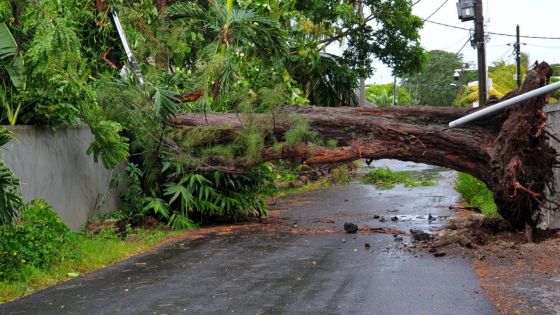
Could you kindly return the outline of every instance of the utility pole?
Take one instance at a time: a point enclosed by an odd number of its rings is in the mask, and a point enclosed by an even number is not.
[[[361,107],[365,107],[366,103],[365,87],[365,83],[366,79],[364,77],[360,77],[359,80],[359,102],[358,106]],[[358,11],[359,15],[363,18],[364,17],[363,12],[363,0],[359,0],[357,1]],[[362,64],[362,66],[365,66],[365,60],[361,60]]]
[[[516,76],[517,88],[521,88],[521,53],[520,32],[520,27],[521,26],[517,25],[516,30],[516,44],[515,42],[514,48],[516,55]]]
[[[476,0],[475,5],[475,44],[477,48],[478,56],[478,72],[479,102],[479,106],[482,107],[486,105],[487,97],[487,85],[486,62],[486,50],[484,29],[483,6],[482,0]]]

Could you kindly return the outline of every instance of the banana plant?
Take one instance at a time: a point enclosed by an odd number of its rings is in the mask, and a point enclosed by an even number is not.
[[[16,42],[6,23],[0,23],[0,66],[4,67],[8,73],[13,86],[17,89],[25,89],[26,76],[25,75],[25,65],[21,54],[18,50],[18,47]]]
[[[0,67],[5,68],[15,89],[24,91],[26,82],[25,67],[23,58],[18,50],[17,44],[6,23],[0,23]],[[5,91],[0,87],[0,102],[2,106],[5,109],[10,125],[15,125],[21,108],[21,103],[18,103],[17,106],[13,107],[11,102],[7,99]]]

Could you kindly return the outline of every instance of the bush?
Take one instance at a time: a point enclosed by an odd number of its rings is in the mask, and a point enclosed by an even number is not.
[[[31,202],[21,215],[20,223],[12,225],[5,225],[0,228],[0,279],[6,279],[15,278],[20,275],[27,266],[38,267],[45,267],[51,264],[61,253],[66,239],[70,232],[59,217],[45,201],[40,200]]]
[[[492,193],[483,182],[470,175],[463,173],[459,173],[455,189],[470,206],[479,208],[483,212],[485,216],[492,217],[498,217],[497,207],[494,201]]]

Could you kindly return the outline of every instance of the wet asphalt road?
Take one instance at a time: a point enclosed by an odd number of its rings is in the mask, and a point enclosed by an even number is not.
[[[305,233],[240,231],[228,234],[185,240],[77,279],[72,280],[11,303],[0,305],[0,314],[275,314],[495,314],[494,308],[481,292],[477,279],[468,260],[461,258],[436,258],[430,255],[415,255],[402,250],[402,246],[411,242],[406,235],[402,243],[396,242],[392,234],[345,234],[340,230],[344,222],[355,222],[362,226],[381,227],[407,231],[411,228],[434,229],[445,222],[444,217],[452,215],[449,209],[458,199],[452,187],[454,173],[415,164],[380,160],[376,165],[389,165],[395,168],[439,173],[441,178],[437,187],[401,188],[379,190],[372,186],[355,184],[294,194],[278,199],[273,209],[290,224],[304,230],[331,231],[327,233]],[[398,216],[398,221],[379,222],[373,215]],[[430,224],[427,219],[429,214],[440,218]],[[366,242],[372,246],[368,250],[363,246]]]

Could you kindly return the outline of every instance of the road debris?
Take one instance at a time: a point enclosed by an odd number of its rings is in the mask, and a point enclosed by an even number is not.
[[[348,233],[352,233],[350,234],[357,233],[358,229],[358,226],[356,224],[348,222],[344,223],[344,230]]]
[[[427,241],[433,238],[430,234],[418,229],[411,229],[410,232],[414,241]]]

